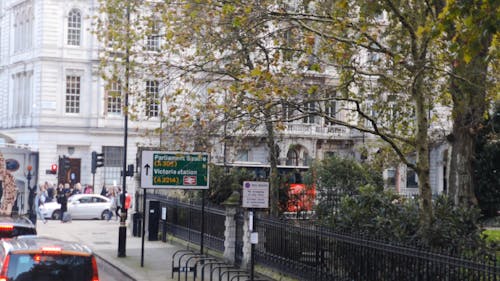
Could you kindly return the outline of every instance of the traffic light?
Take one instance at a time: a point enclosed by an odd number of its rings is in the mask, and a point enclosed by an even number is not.
[[[51,167],[51,174],[57,174],[58,166],[57,164],[52,164]]]
[[[104,165],[104,153],[97,153],[96,156],[97,156],[96,163],[96,167],[103,167]]]
[[[91,173],[95,174],[97,168],[99,167],[103,167],[104,165],[104,153],[97,153],[96,151],[92,151],[91,171]]]
[[[97,155],[96,151],[92,151],[91,169],[91,173],[94,174],[96,173],[97,163]]]
[[[53,174],[53,175],[57,174],[58,170],[58,165],[56,164],[52,164],[50,168],[51,169],[46,170],[46,174]]]

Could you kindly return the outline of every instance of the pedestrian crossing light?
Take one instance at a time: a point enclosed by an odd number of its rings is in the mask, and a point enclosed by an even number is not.
[[[50,169],[51,174],[57,174],[58,166],[57,164],[52,164],[51,167],[51,171]]]

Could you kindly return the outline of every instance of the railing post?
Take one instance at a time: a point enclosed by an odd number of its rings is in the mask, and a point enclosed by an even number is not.
[[[252,245],[250,241],[250,234],[251,234],[249,230],[249,219],[248,210],[245,210],[244,215],[243,237],[243,255],[241,264],[241,268],[250,268],[251,258],[251,253]]]
[[[225,260],[229,263],[233,264],[235,261],[235,256],[236,234],[236,224],[235,215],[237,210],[237,206],[230,206],[226,205],[225,218],[225,230],[224,237],[225,235],[224,246],[224,252],[223,256]]]

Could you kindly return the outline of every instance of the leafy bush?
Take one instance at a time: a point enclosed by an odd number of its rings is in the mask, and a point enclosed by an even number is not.
[[[233,168],[228,171],[223,167],[215,165],[210,165],[210,192],[208,196],[209,201],[215,204],[220,204],[226,200],[232,193],[234,191],[240,191],[242,187],[244,181],[255,180],[255,175],[249,171],[243,168],[244,169]]]
[[[382,174],[365,164],[357,162],[353,159],[347,159],[336,157],[331,157],[325,159],[320,162],[315,163],[308,173],[305,178],[316,188],[317,203],[315,207],[316,216],[321,221],[328,221],[332,214],[336,212],[336,206],[340,203],[340,199],[347,194],[355,194],[359,186],[370,184],[377,187],[380,192],[383,188],[383,183]]]
[[[452,253],[465,253],[470,254],[475,251],[486,250],[484,242],[481,238],[481,230],[477,223],[479,216],[479,209],[472,209],[458,208],[445,196],[441,196],[435,199],[433,204],[435,219],[430,228],[421,228],[418,219],[419,209],[417,200],[409,198],[403,198],[391,192],[386,191],[382,192],[378,191],[373,187],[368,185],[360,188],[357,195],[343,197],[338,210],[332,218],[330,225],[336,230],[344,232],[369,234],[371,237],[388,241],[414,245]]]

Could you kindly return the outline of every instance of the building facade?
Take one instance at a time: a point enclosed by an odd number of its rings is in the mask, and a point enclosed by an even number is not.
[[[92,33],[92,18],[97,11],[98,0],[1,0],[0,5],[0,138],[5,142],[28,146],[39,154],[38,176],[39,182],[68,182],[95,185],[95,192],[99,192],[102,185],[121,186],[124,144],[124,126],[123,97],[112,93],[120,89],[107,88],[99,73],[99,52],[100,43]],[[329,155],[345,156],[361,159],[362,148],[374,138],[345,127],[330,124],[322,118],[313,115],[287,124],[285,130],[278,132],[277,143],[279,147],[278,165],[308,167],[313,159],[322,159]],[[220,163],[269,165],[268,150],[264,138],[265,134],[257,130],[246,146],[233,146],[218,142],[213,144],[211,153],[213,162]],[[143,129],[158,127],[159,119],[149,115],[146,121],[131,121],[128,133],[127,164],[136,164],[137,146],[150,146],[156,145],[162,141],[142,134]],[[411,194],[415,192],[414,181],[403,166],[389,172],[385,175],[399,192]],[[434,192],[439,193],[445,189],[444,177],[446,173],[442,148],[434,150],[432,182]],[[98,168],[96,174],[91,174],[91,155],[93,151],[105,154],[104,167]],[[46,172],[54,163],[59,165],[59,173],[55,175]],[[63,156],[70,160],[70,166],[61,170]],[[332,108],[330,113],[342,118],[343,111]],[[146,90],[156,91],[158,85],[146,85]],[[132,179],[128,185],[133,185]]]
[[[91,19],[96,10],[97,1],[79,0],[62,1],[58,0],[2,0],[0,6],[0,134],[4,142],[26,145],[39,153],[39,164],[36,173],[40,182],[68,182],[95,185],[98,192],[103,184],[120,186],[123,154],[124,134],[124,120],[121,97],[109,97],[98,72],[99,65],[98,52],[99,44],[91,32],[92,23]],[[91,172],[91,151],[105,154],[105,166],[98,169],[94,176]],[[135,164],[136,152],[135,145],[129,145],[127,151],[127,162]],[[128,143],[133,144],[137,143],[138,134],[130,130]],[[61,157],[68,157],[71,167],[62,170]],[[59,164],[59,173],[55,175],[46,172],[54,164]]]

